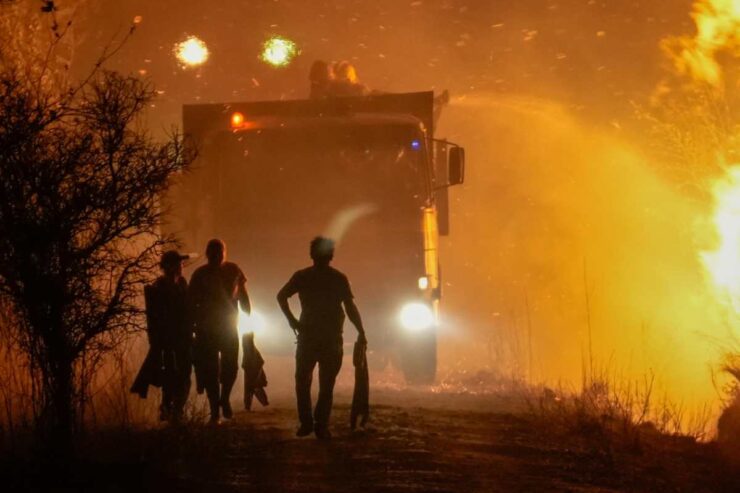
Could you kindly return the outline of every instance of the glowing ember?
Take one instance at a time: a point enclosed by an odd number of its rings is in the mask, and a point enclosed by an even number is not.
[[[716,210],[713,220],[718,236],[718,248],[712,252],[705,252],[701,257],[715,284],[729,296],[734,307],[740,310],[740,166],[735,166],[729,170],[727,177],[714,186],[714,195],[716,202]]]
[[[205,43],[195,36],[189,36],[186,40],[176,44],[174,50],[177,59],[186,67],[193,67],[201,65],[207,61],[209,56],[209,51]]]
[[[295,43],[288,39],[280,37],[274,37],[267,40],[263,45],[263,50],[259,58],[266,63],[275,67],[284,67],[291,63],[294,58],[299,52]]]

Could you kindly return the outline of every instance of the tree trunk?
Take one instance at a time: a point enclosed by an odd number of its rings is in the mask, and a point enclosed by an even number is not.
[[[48,461],[62,463],[71,459],[73,450],[73,437],[75,412],[74,405],[74,380],[73,365],[69,358],[52,355],[48,355],[50,360],[45,366],[47,370],[44,380],[45,410],[42,420],[42,451]]]
[[[52,403],[54,418],[54,436],[57,440],[59,445],[67,449],[71,449],[71,441],[74,424],[73,390],[73,379],[72,364],[65,361],[58,366],[55,384],[53,391],[53,399]]]

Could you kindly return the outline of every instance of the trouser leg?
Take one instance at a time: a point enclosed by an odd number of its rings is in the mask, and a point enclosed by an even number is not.
[[[191,384],[191,378],[192,365],[190,351],[188,347],[177,348],[175,355],[175,367],[176,373],[175,394],[173,398],[173,412],[178,416],[182,415],[183,409],[187,401]]]
[[[210,406],[211,418],[215,419],[219,417],[219,356],[218,349],[214,344],[209,344],[201,348],[200,360],[201,370],[204,385]]]
[[[254,395],[260,403],[264,406],[270,405],[269,404],[269,403],[267,395],[264,389],[265,388],[259,387],[254,390]]]
[[[173,352],[167,348],[166,350],[162,351],[162,363],[163,367],[162,378],[162,402],[160,408],[162,418],[165,419],[169,418],[173,410],[173,403],[176,393],[176,379],[175,358]]]
[[[239,343],[238,338],[234,337],[225,341],[221,348],[220,371],[221,392],[220,393],[220,402],[229,404],[230,395],[238,374],[238,361]]]
[[[338,347],[323,351],[318,361],[319,371],[319,393],[314,416],[316,429],[324,429],[328,426],[333,400],[333,392],[337,376],[341,368],[343,354],[341,345],[336,345]]]
[[[296,353],[295,387],[297,404],[299,418],[301,425],[306,427],[313,426],[313,421],[311,397],[312,374],[317,361],[313,352],[299,343]]]

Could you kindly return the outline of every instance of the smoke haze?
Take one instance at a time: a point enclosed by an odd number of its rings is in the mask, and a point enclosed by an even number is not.
[[[618,132],[605,132],[586,127],[557,105],[522,98],[478,97],[454,101],[444,123],[465,139],[472,162],[465,187],[453,192],[453,231],[443,251],[447,309],[448,359],[490,364],[525,376],[529,371],[529,334],[531,326],[532,376],[536,381],[577,383],[588,375],[591,358],[596,372],[608,371],[618,378],[638,379],[652,373],[674,399],[698,403],[715,396],[709,368],[718,359],[718,339],[727,340],[728,329],[724,322],[725,307],[714,299],[697,252],[697,240],[705,230],[706,210],[691,199],[681,196],[655,173],[646,156],[621,139]],[[589,325],[593,356],[589,358]]]
[[[701,252],[713,246],[712,204],[680,193],[681,188],[660,176],[642,125],[634,117],[634,104],[648,102],[669,63],[659,47],[663,38],[693,33],[689,0],[656,0],[638,3],[531,0],[527,2],[429,1],[244,2],[234,0],[207,7],[203,2],[122,2],[91,7],[80,22],[86,48],[77,57],[81,67],[120,25],[141,14],[141,27],[110,67],[150,76],[162,94],[151,114],[155,132],[179,121],[182,103],[306,97],[308,68],[314,59],[353,60],[364,83],[386,91],[450,90],[454,100],[444,111],[437,134],[466,146],[468,159],[467,184],[451,191],[452,235],[443,241],[444,325],[440,349],[442,366],[475,370],[483,367],[551,383],[579,384],[591,367],[607,369],[621,379],[634,381],[652,373],[673,400],[699,405],[716,397],[711,377],[722,349],[732,342],[733,312],[714,293],[701,262]],[[277,71],[257,61],[259,43],[273,34],[284,34],[297,42],[302,52],[292,66]],[[181,70],[172,57],[172,45],[195,33],[208,44],[212,57],[201,69]]]

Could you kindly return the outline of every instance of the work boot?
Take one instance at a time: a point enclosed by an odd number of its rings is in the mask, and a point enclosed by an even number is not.
[[[215,406],[213,405],[210,406],[210,418],[209,423],[212,424],[218,424],[220,421],[219,411],[219,407],[217,403]]]
[[[318,425],[315,429],[315,434],[318,440],[330,440],[332,436],[331,433],[327,427],[318,427]]]
[[[229,401],[223,401],[221,402],[222,414],[225,419],[229,419],[229,420],[233,418],[233,412]]]
[[[313,426],[310,424],[301,424],[299,428],[296,433],[297,438],[298,437],[304,437],[310,435],[313,431]]]

